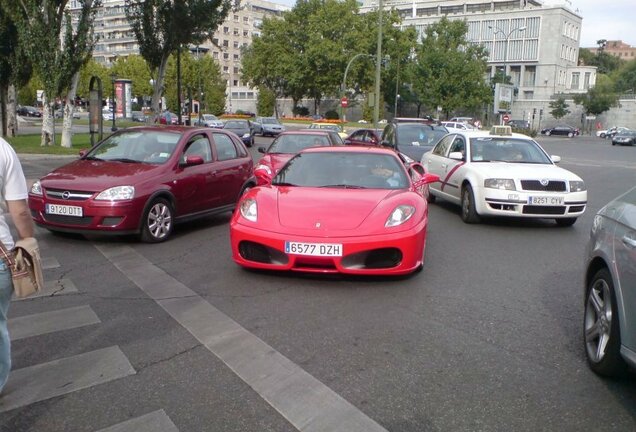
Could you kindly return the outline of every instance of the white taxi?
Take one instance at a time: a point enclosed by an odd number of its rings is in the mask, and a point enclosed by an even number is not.
[[[448,134],[429,152],[424,154],[421,161],[427,171],[440,177],[440,182],[430,184],[429,203],[439,198],[461,205],[461,219],[467,223],[479,223],[482,216],[506,216],[554,219],[559,226],[572,226],[585,211],[587,202],[587,191],[583,180],[572,172],[556,166],[560,160],[560,156],[551,156],[534,140],[523,134],[512,133],[510,126],[496,126],[490,131],[463,131]]]

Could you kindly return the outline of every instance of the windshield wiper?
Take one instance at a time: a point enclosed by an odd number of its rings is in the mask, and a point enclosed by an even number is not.
[[[323,185],[319,187],[324,188],[335,188],[354,189],[365,189],[368,187],[358,185],[346,184],[332,184],[328,185]]]
[[[82,159],[87,160],[97,160],[102,161],[103,159],[93,156],[86,156]]]
[[[296,184],[285,182],[278,182],[276,183],[272,183],[272,185],[279,186],[297,186]]]
[[[108,161],[113,161],[127,163],[138,163],[142,162],[137,160],[126,158],[114,158],[112,159],[108,159]]]

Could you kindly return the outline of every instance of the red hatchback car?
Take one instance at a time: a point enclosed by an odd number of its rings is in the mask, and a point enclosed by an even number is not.
[[[301,151],[311,147],[334,146],[341,146],[345,143],[336,131],[326,130],[314,129],[316,130],[302,130],[281,132],[266,150],[265,147],[259,147],[258,151],[265,154],[257,164],[257,168],[268,170],[270,176],[274,176],[282,166],[296,154]]]
[[[423,264],[428,217],[428,206],[424,194],[427,184],[440,180],[437,175],[423,173],[423,168],[417,161],[406,165],[393,150],[373,147],[342,146],[311,148],[298,153],[272,179],[265,169],[257,169],[255,173],[264,185],[252,189],[243,195],[230,223],[230,235],[234,262],[244,267],[272,270],[286,270],[319,273],[339,273],[381,275],[408,274],[421,268]]]
[[[29,207],[36,223],[52,231],[91,234],[138,234],[141,240],[147,242],[160,242],[166,240],[172,232],[174,224],[194,218],[233,210],[240,196],[255,184],[252,159],[242,142],[233,134],[216,129],[175,126],[123,128],[81,155],[80,159],[59,168],[34,183],[29,194]]]

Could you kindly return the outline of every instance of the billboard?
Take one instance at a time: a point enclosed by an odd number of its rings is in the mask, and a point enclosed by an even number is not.
[[[507,84],[495,83],[494,105],[494,113],[496,114],[508,112],[510,111],[512,105],[514,86]]]

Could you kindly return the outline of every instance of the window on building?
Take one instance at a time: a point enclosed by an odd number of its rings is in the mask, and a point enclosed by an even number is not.
[[[240,45],[239,41],[234,41],[233,43],[233,47],[236,49],[237,47],[238,49]]]
[[[236,54],[233,54],[233,60],[237,61],[241,58],[240,57],[238,53],[234,53]]]
[[[239,80],[233,80],[233,86],[235,87],[239,86]]]
[[[579,87],[580,73],[576,72],[573,72],[572,75],[570,88],[573,89],[579,89]]]
[[[244,18],[243,16],[243,23],[249,23],[249,19],[246,15]]]
[[[536,66],[525,66],[524,75],[524,81],[523,86],[526,87],[533,87],[535,86],[536,76]]]
[[[584,76],[584,89],[589,89],[590,85],[591,74],[590,72],[586,72]]]
[[[249,31],[247,30],[243,30],[243,35],[244,37],[248,37],[249,35]]]
[[[233,31],[234,36],[239,36],[240,33],[238,28],[234,28]]]
[[[229,71],[229,67],[227,66],[223,66],[223,71],[224,73],[228,73]]]
[[[227,40],[223,40],[222,46],[227,48],[228,46],[229,48],[229,41]]]
[[[239,22],[239,15],[236,15],[236,13],[233,17],[235,22]]]
[[[233,69],[234,74],[238,74],[239,72],[239,68],[238,66],[234,66]]]
[[[223,54],[223,58],[224,60],[228,60],[229,58],[229,53],[225,52]]]
[[[229,27],[223,27],[223,33],[225,34],[229,34]]]
[[[532,100],[534,97],[534,92],[532,91],[524,91],[523,94],[523,98],[527,100]]]
[[[212,53],[213,59],[217,59],[219,58],[219,54],[218,52],[214,52]]]

